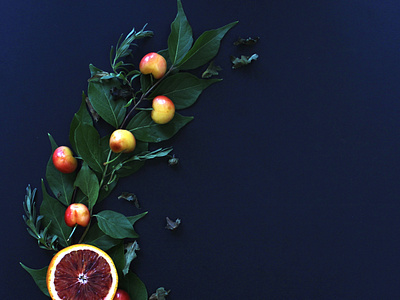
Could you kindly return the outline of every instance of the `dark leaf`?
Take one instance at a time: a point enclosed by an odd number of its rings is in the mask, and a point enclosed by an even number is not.
[[[109,236],[105,234],[104,233],[99,227],[97,223],[91,225],[89,230],[83,241],[84,243],[92,245],[97,247],[105,251],[106,251],[120,243],[121,239],[116,239]]]
[[[90,104],[84,92],[82,93],[82,97],[81,104],[79,110],[75,113],[70,125],[69,136],[69,140],[71,145],[73,149],[77,152],[75,144],[75,130],[80,123],[84,123],[86,124],[93,125],[93,122],[91,116],[88,111],[86,104]]]
[[[145,212],[134,216],[131,216],[127,217],[128,221],[130,222],[133,227],[135,223],[146,215],[147,215],[148,212]]]
[[[179,160],[177,157],[176,158],[174,154],[172,157],[172,159],[171,157],[168,161],[168,165],[170,166],[174,166],[178,164]]]
[[[157,289],[155,293],[154,293],[150,296],[149,300],[165,300],[167,295],[171,292],[170,291],[166,291],[163,287],[161,287]]]
[[[67,174],[61,172],[56,169],[53,163],[52,159],[52,155],[51,155],[48,161],[46,168],[46,179],[48,183],[50,189],[54,195],[59,201],[65,205],[70,205],[74,188],[73,183],[76,176],[76,172],[71,173]],[[51,143],[52,153],[58,147],[52,136],[48,134]]]
[[[177,13],[175,20],[171,23],[171,32],[169,36],[168,41],[169,59],[173,65],[180,62],[180,61],[186,54],[192,46],[193,42],[192,29],[187,19],[180,0],[178,0],[177,3],[178,8]]]
[[[205,89],[214,83],[221,81],[221,79],[200,79],[193,75],[185,72],[186,73],[178,73],[174,75],[168,77],[163,80],[155,89],[151,94],[150,98],[160,95],[164,95],[172,100],[177,110],[184,109],[189,107],[194,104],[204,89]]]
[[[65,224],[64,217],[66,207],[61,204],[60,202],[49,195],[46,190],[42,179],[42,188],[43,200],[41,204],[40,213],[43,217],[43,221],[45,226],[49,226],[48,230],[51,235],[55,235],[59,237],[59,243],[64,247],[69,246],[71,242],[67,241],[72,229]]]
[[[172,230],[172,231],[178,228],[178,226],[181,224],[181,220],[179,219],[175,219],[177,220],[173,221],[168,217],[166,217],[166,223],[167,221],[166,229]]]
[[[140,205],[136,195],[132,193],[124,192],[119,196],[118,195],[118,199],[124,199],[128,201],[133,202],[136,207],[139,208],[140,208]]]
[[[218,72],[222,70],[223,69],[219,66],[216,66],[213,61],[209,64],[209,65],[207,69],[202,74],[202,78],[209,78],[213,76],[215,76],[219,74]]]
[[[102,154],[100,146],[100,136],[97,130],[93,126],[86,124],[81,123],[75,130],[75,142],[77,150],[79,154],[82,158],[95,172],[102,173],[104,167],[103,165]]]
[[[98,198],[99,192],[99,182],[96,175],[95,174],[89,167],[86,162],[84,162],[78,174],[74,184],[76,186],[88,197],[88,206],[90,211],[96,203]]]
[[[125,106],[126,102],[122,99],[114,100],[111,94],[111,90],[115,87],[120,88],[119,80],[115,79],[116,80],[111,80],[99,82],[95,82],[93,81],[89,82],[88,91],[88,95],[90,102],[95,110],[100,116],[104,120],[115,128],[119,127],[123,120],[126,112]]]
[[[257,43],[260,38],[258,37],[252,38],[250,37],[246,39],[240,38],[234,42],[234,44],[235,46],[240,45],[253,45]]]
[[[137,238],[138,236],[134,230],[132,225],[124,214],[109,210],[104,210],[95,215],[97,219],[99,228],[106,234],[113,238],[117,239],[132,238]]]
[[[115,246],[108,250],[107,251],[108,255],[109,254],[113,261],[117,269],[119,275],[121,276],[126,264],[125,253],[124,248],[125,248],[123,240],[119,240],[121,241]]]
[[[20,261],[20,264],[32,277],[39,288],[46,296],[50,297],[47,287],[46,280],[46,276],[48,268],[49,267],[45,267],[41,269],[32,269],[26,266],[22,263]]]
[[[122,272],[124,276],[128,274],[130,266],[134,258],[135,259],[137,256],[136,251],[140,250],[138,243],[135,241],[131,243],[130,243],[125,246],[125,265],[122,271]]]
[[[140,80],[141,88],[142,93],[146,93],[148,89],[152,86],[153,82],[152,76],[150,75],[141,74],[140,76]]]
[[[122,38],[122,34],[118,42],[116,47],[115,56],[114,60],[112,64],[113,68],[116,69],[118,64],[115,62],[120,59],[129,56],[131,53],[130,47],[135,39],[141,39],[147,37],[152,37],[154,32],[145,30],[146,25],[138,32],[136,32],[134,27],[131,31],[119,45],[119,42]],[[124,65],[123,63],[119,65]]]
[[[185,117],[177,113],[176,112],[173,119],[169,123],[160,125],[153,122],[150,111],[141,111],[127,124],[127,129],[131,131],[138,140],[145,142],[150,142],[157,143],[169,139],[173,136],[183,127],[193,119],[193,117]]]
[[[89,68],[91,74],[91,78],[88,79],[88,81],[93,81],[91,80],[97,81],[101,78],[105,76],[108,76],[110,73],[104,71],[98,68],[91,64],[90,63]]]
[[[180,62],[178,66],[179,70],[186,70],[195,69],[207,63],[213,59],[219,51],[220,43],[222,39],[229,30],[239,22],[233,22],[220,28],[204,32],[196,41],[193,46],[183,58]]]
[[[118,281],[119,288],[120,288],[128,292],[129,295],[131,300],[148,300],[148,295],[146,287],[142,281],[141,281],[137,275],[130,271],[126,275],[119,278],[119,283]]]
[[[169,49],[167,48],[168,49],[164,49],[157,52],[158,54],[162,55],[165,59],[167,63],[167,69],[169,69],[170,68],[172,63],[171,62],[169,55]]]
[[[254,54],[250,56],[246,56],[242,55],[241,58],[235,57],[232,56],[231,59],[232,64],[233,64],[232,68],[235,69],[242,67],[249,64],[253,61],[257,60],[258,59],[258,55],[256,54]]]

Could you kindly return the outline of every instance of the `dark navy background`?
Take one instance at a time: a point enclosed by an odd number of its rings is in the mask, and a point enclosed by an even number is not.
[[[205,30],[217,28],[236,20],[241,21],[224,38],[216,63],[224,69],[219,73],[224,80],[206,90],[195,105],[183,114],[195,116],[195,120],[170,141],[181,163],[174,170],[161,160],[150,163],[133,176],[121,181],[116,191],[101,208],[111,208],[130,215],[146,211],[150,213],[136,225],[141,249],[133,268],[147,286],[150,293],[160,286],[173,290],[168,299],[396,299],[400,297],[399,228],[400,164],[400,2],[387,0],[291,1],[284,0],[244,1],[184,1],[183,5],[196,38]],[[19,265],[20,261],[32,268],[42,268],[50,262],[51,254],[40,249],[26,231],[22,218],[26,184],[39,188],[50,152],[47,133],[51,133],[59,144],[68,144],[69,123],[80,104],[82,90],[86,90],[90,63],[108,71],[110,46],[115,45],[121,33],[127,34],[133,27],[140,29],[146,22],[156,37],[142,42],[134,52],[137,60],[145,53],[166,48],[171,23],[176,15],[176,0],[154,1],[16,1],[1,2],[0,35],[1,43],[0,56],[2,163],[1,192],[1,299],[46,299],[29,276]],[[229,56],[259,54],[259,59],[248,67],[232,71]],[[116,197],[123,191],[132,191],[140,198],[141,211]],[[251,47],[237,47],[232,44],[239,37],[260,36],[259,43]],[[182,219],[182,226],[174,233],[165,229],[165,216]]]

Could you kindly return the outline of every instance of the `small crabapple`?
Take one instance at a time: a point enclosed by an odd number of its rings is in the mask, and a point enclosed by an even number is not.
[[[64,217],[65,223],[70,227],[74,227],[75,225],[79,225],[83,227],[85,227],[89,224],[90,218],[90,213],[86,205],[85,205],[81,203],[74,203],[70,205],[69,205],[65,212]]]
[[[75,171],[78,165],[77,160],[73,155],[73,154],[70,148],[66,146],[61,146],[56,149],[55,150],[52,156],[52,160],[54,165],[56,169],[63,173],[71,173]]]
[[[113,299],[114,300],[130,300],[130,298],[129,294],[125,291],[121,289],[117,289],[116,293]]]
[[[130,131],[123,129],[116,129],[111,135],[109,141],[109,145],[111,150],[115,153],[128,153],[134,151],[134,150],[136,146],[136,140],[134,136]]]
[[[151,52],[144,56],[140,62],[139,67],[140,72],[143,74],[152,74],[155,79],[159,79],[165,75],[167,68],[167,64],[165,58],[161,55],[157,53],[153,52]]]
[[[153,99],[152,105],[153,109],[151,112],[151,117],[155,123],[160,124],[165,124],[172,120],[174,116],[175,112],[175,106],[174,104],[168,97],[164,96],[158,96]]]

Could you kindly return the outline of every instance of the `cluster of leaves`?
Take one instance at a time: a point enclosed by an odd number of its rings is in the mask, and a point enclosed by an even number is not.
[[[132,57],[131,47],[135,40],[152,36],[153,32],[143,29],[137,32],[133,29],[122,41],[122,35],[115,48],[111,47],[110,56],[111,72],[89,65],[91,76],[88,83],[87,95],[83,93],[79,110],[75,114],[70,125],[69,139],[71,147],[79,159],[81,165],[74,173],[66,174],[59,172],[54,166],[50,157],[46,169],[46,177],[41,186],[43,197],[38,215],[35,205],[35,192],[28,186],[24,204],[25,214],[24,219],[28,227],[28,232],[37,240],[40,247],[50,250],[57,251],[76,242],[77,238],[70,238],[72,231],[64,222],[65,208],[72,203],[83,203],[88,206],[92,217],[89,225],[80,237],[78,242],[94,245],[108,252],[114,261],[120,276],[119,286],[127,291],[133,300],[149,298],[145,286],[129,267],[139,248],[135,240],[139,237],[133,226],[145,213],[129,216],[110,210],[104,210],[93,214],[94,206],[107,197],[117,184],[119,179],[133,174],[143,166],[146,160],[169,156],[173,148],[159,148],[151,151],[149,146],[169,139],[194,118],[190,116],[185,116],[177,112],[170,122],[162,125],[154,123],[150,116],[149,102],[157,95],[165,95],[173,101],[178,112],[194,104],[204,89],[221,79],[201,79],[186,71],[199,68],[210,62],[217,54],[221,40],[225,35],[237,22],[230,23],[220,28],[204,32],[194,41],[191,27],[187,19],[180,0],[177,0],[177,16],[171,24],[171,32],[168,38],[168,48],[159,52],[168,62],[168,71],[161,79],[156,80],[150,75],[143,75],[130,64],[125,61]],[[111,151],[108,143],[111,132],[119,127],[133,132],[137,142],[135,150],[131,153],[116,154]],[[42,291],[47,295],[45,276],[47,267],[37,270],[29,268],[21,264],[31,275]],[[101,118],[109,134],[101,135],[96,121]],[[52,152],[59,146],[49,133]]]
[[[257,60],[259,56],[257,55],[259,54],[253,54],[249,56],[245,55],[241,55],[241,57],[236,57],[232,55],[231,58],[232,65],[232,69],[237,69],[250,64],[253,61]],[[233,43],[236,46],[242,46],[240,45],[248,46],[252,46],[256,44],[259,40],[261,38],[257,37],[253,38],[250,37],[246,39],[240,38]]]

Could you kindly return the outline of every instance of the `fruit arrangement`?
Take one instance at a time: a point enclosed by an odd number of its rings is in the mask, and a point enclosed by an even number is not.
[[[106,71],[90,65],[87,95],[83,92],[79,109],[72,118],[69,134],[70,145],[59,146],[50,134],[51,156],[46,167],[46,178],[42,180],[42,197],[38,212],[35,198],[37,192],[28,185],[24,203],[24,218],[29,234],[36,239],[39,247],[54,252],[54,256],[48,266],[41,269],[32,269],[21,263],[22,267],[30,274],[43,293],[53,299],[119,299],[144,300],[149,298],[145,285],[129,267],[136,256],[138,234],[134,230],[135,223],[147,213],[129,216],[110,210],[98,211],[94,209],[97,203],[106,199],[115,188],[120,178],[130,176],[143,167],[147,160],[171,156],[172,148],[156,148],[157,143],[168,140],[194,118],[178,113],[195,103],[204,89],[222,79],[199,78],[188,71],[207,66],[217,54],[223,37],[238,22],[233,22],[217,29],[206,31],[195,40],[180,0],[177,0],[177,14],[171,25],[171,32],[168,38],[168,49],[148,53],[140,61],[138,70],[130,60],[135,60],[131,47],[134,41],[153,36],[153,32],[143,29],[139,31],[132,30],[124,39],[120,38],[116,46],[111,48],[110,57],[111,70]]]

